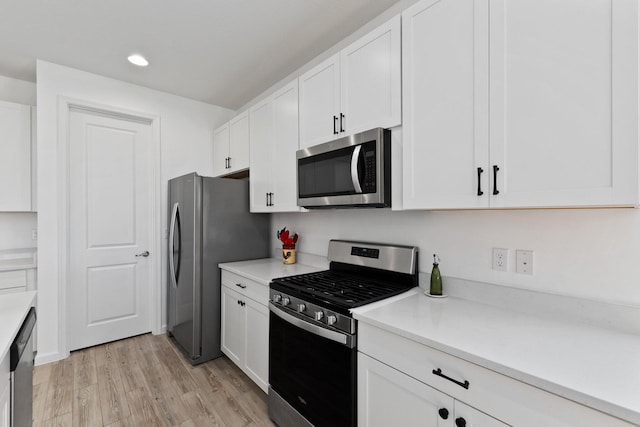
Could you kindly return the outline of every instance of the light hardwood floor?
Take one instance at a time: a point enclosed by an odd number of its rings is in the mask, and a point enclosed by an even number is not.
[[[166,335],[155,336],[148,334],[73,352],[66,360],[35,367],[34,373],[34,394],[33,409],[34,427],[73,426],[216,426],[225,427],[248,426],[275,426],[268,418],[265,394],[238,368],[224,356],[193,368],[174,347]]]

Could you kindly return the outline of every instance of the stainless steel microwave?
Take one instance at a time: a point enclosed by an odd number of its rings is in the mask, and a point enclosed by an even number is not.
[[[367,131],[297,151],[297,173],[298,205],[307,208],[385,207],[391,206],[391,133],[389,129],[376,128]]]

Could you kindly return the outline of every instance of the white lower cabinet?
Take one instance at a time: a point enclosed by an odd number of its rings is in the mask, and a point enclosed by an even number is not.
[[[360,322],[358,328],[358,415],[360,427],[369,426],[396,425],[411,426],[502,427],[506,425],[522,427],[633,427],[630,423],[536,387],[379,328]],[[448,411],[448,419],[443,419],[438,412],[443,408]]]
[[[10,427],[10,363],[9,365],[10,357],[8,353],[0,365],[0,427]]]
[[[221,346],[223,353],[239,367],[266,393],[268,389],[268,350],[269,312],[267,307],[268,295],[268,287],[227,271],[222,271],[221,301]]]
[[[503,427],[507,425],[469,406],[457,401],[444,393],[362,353],[358,353],[358,425],[364,427],[384,427],[394,425],[406,427],[416,426],[427,427],[443,427],[447,426],[466,427]]]

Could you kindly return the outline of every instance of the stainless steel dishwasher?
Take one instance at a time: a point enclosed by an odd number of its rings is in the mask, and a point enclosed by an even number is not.
[[[33,349],[33,332],[36,322],[36,314],[35,309],[33,306],[28,313],[15,339],[10,348],[11,394],[11,427],[24,427],[32,425],[32,410],[33,388],[32,382],[35,353]]]

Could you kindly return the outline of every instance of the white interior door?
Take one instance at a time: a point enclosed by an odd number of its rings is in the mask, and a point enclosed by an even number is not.
[[[151,247],[151,208],[152,186],[150,161],[152,132],[150,123],[85,111],[73,110],[70,113],[69,144],[69,262],[68,313],[69,349],[74,350],[151,331],[150,311],[151,295],[151,264],[148,252]]]

